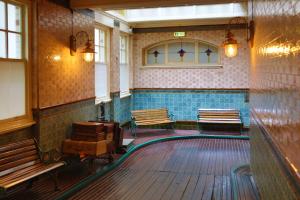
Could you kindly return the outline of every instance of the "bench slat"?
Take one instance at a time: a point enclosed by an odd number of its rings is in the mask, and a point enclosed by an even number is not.
[[[0,185],[2,187],[6,189],[7,189],[25,181],[29,180],[40,175],[45,173],[62,166],[66,164],[63,162],[57,162],[59,163],[55,163],[47,165],[43,165],[43,168],[41,168],[32,173],[27,174],[15,180],[13,180],[10,182],[8,182],[4,185]]]
[[[0,147],[0,188],[7,189],[28,180],[47,172],[66,164],[63,162],[58,162],[51,164],[45,164],[41,162],[38,152],[39,151],[33,139],[24,140],[19,142],[8,144]]]
[[[38,162],[40,163],[35,163],[35,164],[24,168],[11,173],[5,175],[1,177],[0,182],[0,184],[10,179],[12,179],[16,177],[16,178],[22,176],[24,174],[26,174],[31,171],[35,169],[39,166],[43,166],[45,164]]]
[[[0,177],[2,177],[3,176],[14,172],[25,168],[36,164],[41,162],[39,161],[41,160],[33,160],[35,161],[28,162],[24,164],[16,166],[17,167],[12,168],[2,171],[0,171]]]
[[[143,126],[159,124],[166,124],[173,123],[173,121],[169,118],[168,114],[168,110],[165,108],[161,108],[163,109],[158,109],[140,110],[136,110],[131,112],[137,126]]]
[[[2,159],[0,159],[0,166],[1,166],[9,162],[15,161],[23,158],[28,157],[35,155],[37,155],[37,153],[36,149],[34,149],[29,151],[28,151],[21,154],[16,154],[6,157]]]
[[[198,121],[199,123],[214,124],[214,123],[219,124],[242,124],[242,122],[240,116],[240,111],[235,109],[199,109],[198,112]]]
[[[237,121],[214,121],[204,120],[200,120],[197,122],[204,123],[213,123],[228,124],[240,124],[243,122]]]
[[[137,125],[141,125],[154,124],[161,124],[172,123],[174,122],[170,120],[167,120],[163,121],[150,121],[136,122]]]
[[[15,167],[29,162],[34,161],[39,159],[38,155],[34,155],[32,156],[26,157],[22,159],[16,160],[18,161],[10,162],[0,166],[0,171],[4,171],[8,169],[14,168]]]
[[[13,150],[20,148],[34,145],[35,143],[33,139],[27,139],[29,140],[25,140],[23,141],[10,144],[0,147],[0,154],[4,152],[10,151]]]

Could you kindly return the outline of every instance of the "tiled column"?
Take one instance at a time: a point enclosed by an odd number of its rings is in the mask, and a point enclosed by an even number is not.
[[[120,49],[119,43],[120,31],[118,27],[114,27],[111,33],[111,49],[110,56],[111,54],[110,63],[110,73],[111,77],[110,82],[111,93],[118,92],[119,92],[120,88],[120,77],[119,58],[119,47]]]

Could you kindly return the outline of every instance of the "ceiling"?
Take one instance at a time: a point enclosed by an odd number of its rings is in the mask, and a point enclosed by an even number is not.
[[[176,6],[197,5],[203,5],[218,4],[231,3],[246,2],[249,0],[70,0],[70,4],[73,9],[95,8],[100,8],[103,10],[118,10],[123,9],[144,8],[167,7]]]

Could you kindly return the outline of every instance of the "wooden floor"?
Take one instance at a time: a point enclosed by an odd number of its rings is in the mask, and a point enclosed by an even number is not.
[[[71,199],[83,199],[88,200],[101,199],[122,200],[120,199],[137,200],[153,200],[160,199],[165,200],[170,199],[174,200],[179,199],[226,199],[230,200],[233,199],[230,181],[230,170],[234,167],[242,164],[249,163],[249,141],[242,140],[210,139],[195,139],[191,140],[180,140],[172,141],[151,145],[140,150],[131,155],[121,166],[103,177],[97,180],[73,196]],[[245,196],[244,199],[253,199],[252,196]]]
[[[129,129],[125,129],[124,132],[124,138],[130,139],[134,138],[135,140],[134,143],[135,145],[149,141],[154,139],[167,137],[174,136],[198,135],[200,135],[199,130],[182,130],[174,129],[176,130],[160,129],[156,129],[138,128],[136,131],[137,135],[136,139],[132,135]],[[241,133],[234,131],[236,132],[220,131],[202,131],[202,134],[213,135],[225,135],[240,136],[238,135],[245,136],[249,136],[249,135],[248,131],[244,131]]]
[[[235,174],[235,178],[237,183],[236,194],[239,200],[240,199],[245,199],[245,197],[248,197],[252,199],[258,199],[260,198],[259,195],[257,188],[251,173],[250,166],[248,165],[246,166],[244,166],[238,169]]]

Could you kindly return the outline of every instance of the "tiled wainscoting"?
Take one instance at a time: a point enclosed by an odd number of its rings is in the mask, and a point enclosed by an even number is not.
[[[252,115],[250,131],[251,159],[251,170],[253,174],[256,183],[258,187],[261,199],[283,200],[295,200],[299,198],[299,191],[293,181],[292,177],[279,159],[279,155],[275,152],[274,147],[268,140],[270,140],[259,126],[254,115],[253,117]]]
[[[53,148],[57,148],[60,149],[62,142],[65,138],[70,137],[72,130],[72,123],[78,121],[82,121],[95,120],[97,113],[97,109],[95,105],[95,99],[90,99],[92,100],[87,100],[51,108],[35,111],[35,118],[38,123],[36,127],[36,131],[39,136],[38,140],[41,147],[45,150],[49,150]]]
[[[249,115],[248,90],[182,90],[134,90],[132,100],[132,110],[146,109],[163,108],[168,108],[169,112],[174,115],[174,120],[183,121],[193,121],[197,120],[197,110],[200,108],[230,108],[239,109],[241,112],[242,119],[244,123],[244,126],[248,127],[250,123],[249,119]]]
[[[120,98],[118,93],[112,94],[112,102],[105,104],[105,120],[114,120],[122,124],[130,121],[131,114],[130,113],[131,110],[147,109],[166,108],[174,115],[174,119],[178,121],[197,121],[197,112],[198,108],[232,108],[239,109],[241,112],[243,122],[245,127],[248,127],[250,123],[249,116],[248,90],[183,90],[179,89],[173,90],[144,90],[136,89],[131,92],[131,96],[123,98]]]
[[[120,98],[120,96],[118,92],[111,94],[111,102],[108,102],[104,104],[105,116],[105,120],[109,120],[108,121],[112,120],[118,122],[122,124],[127,122],[130,121],[131,117],[131,113],[130,113],[132,106],[132,95],[122,98]],[[100,117],[100,113],[99,111],[99,115]]]

